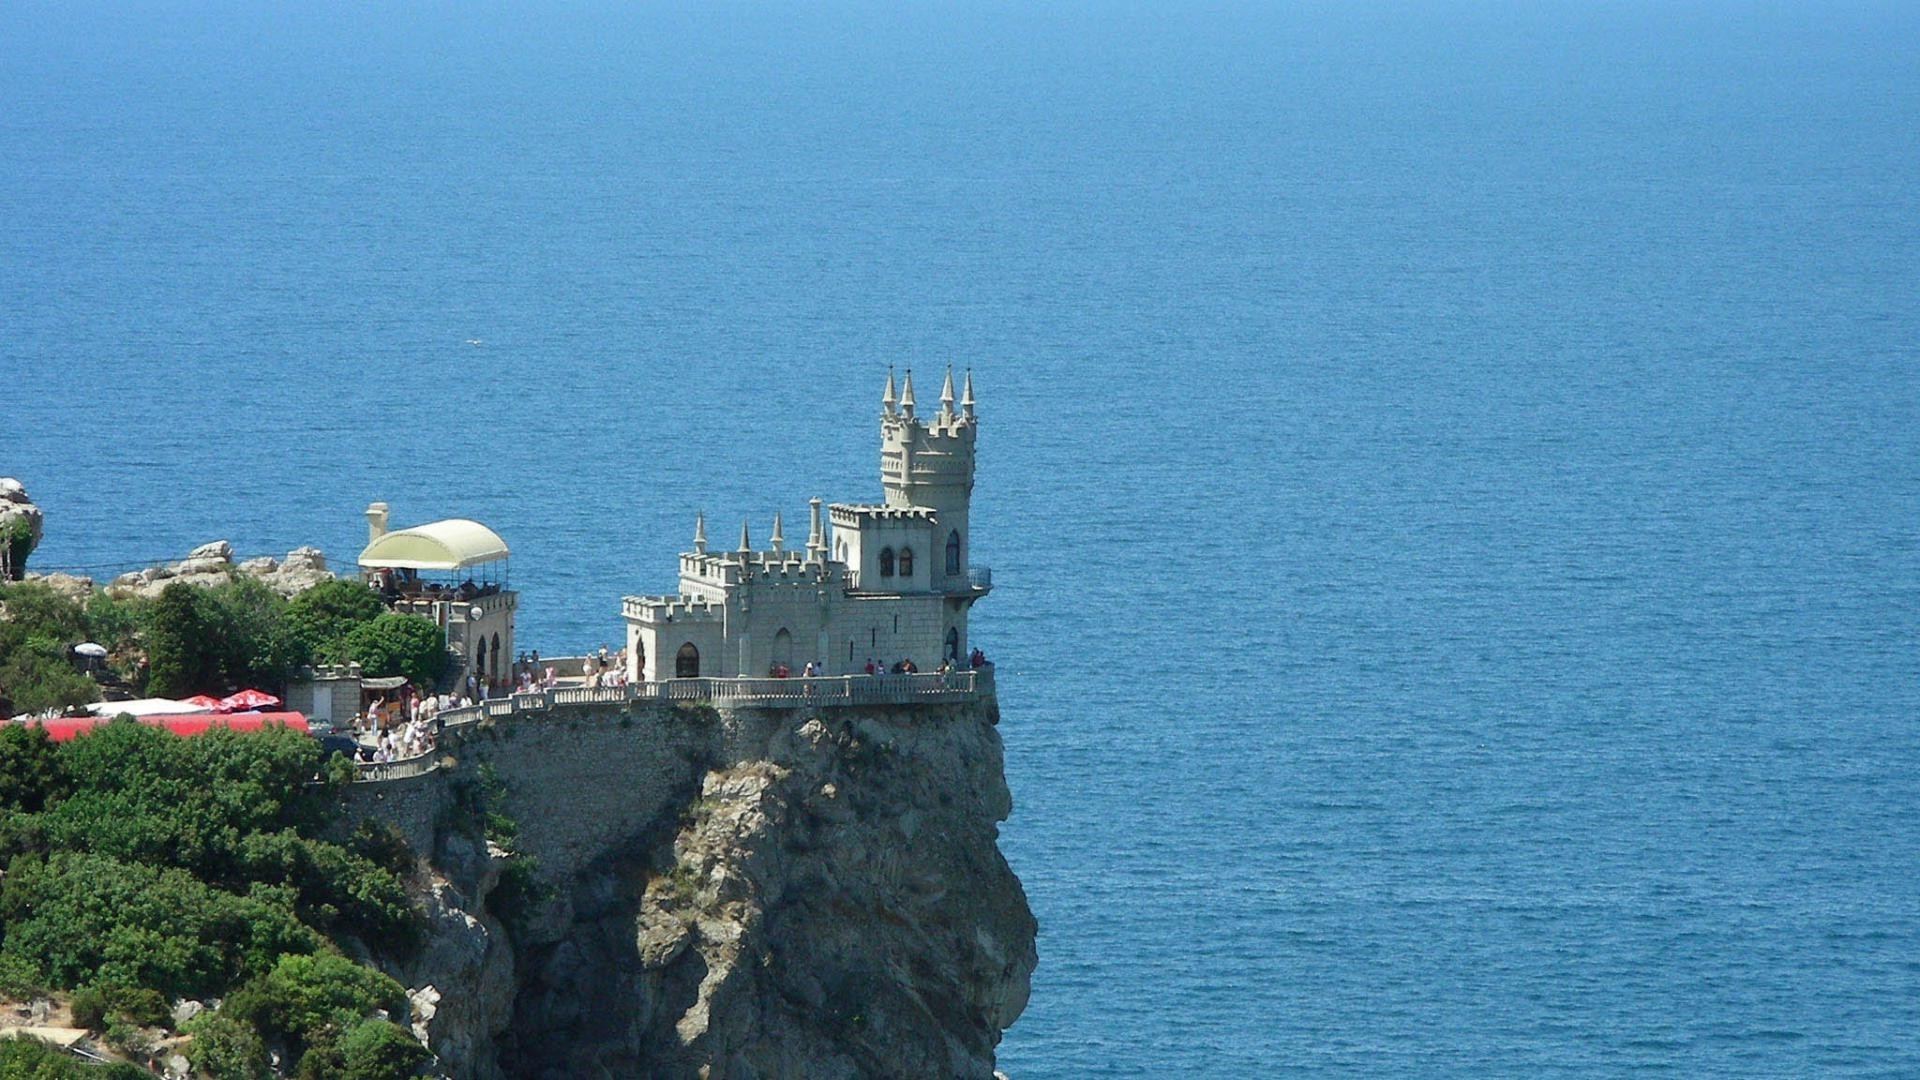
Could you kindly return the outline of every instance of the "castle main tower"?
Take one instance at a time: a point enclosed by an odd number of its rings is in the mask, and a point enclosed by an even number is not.
[[[896,508],[918,507],[935,511],[938,530],[930,560],[930,583],[938,592],[966,589],[970,500],[973,487],[977,422],[971,372],[966,373],[963,392],[956,406],[952,368],[947,369],[938,413],[929,419],[918,416],[911,369],[906,372],[904,385],[896,400],[894,377],[890,370],[883,398],[881,470],[886,506]]]

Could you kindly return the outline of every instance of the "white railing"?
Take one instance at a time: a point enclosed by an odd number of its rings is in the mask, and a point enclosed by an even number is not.
[[[358,762],[358,781],[388,781],[418,776],[434,771],[437,767],[436,751],[430,751],[413,757],[389,762]]]
[[[927,704],[963,702],[993,691],[992,667],[955,672],[865,676],[766,678],[687,678],[610,687],[566,687],[516,694],[438,713],[439,724],[448,729],[474,724],[485,718],[501,719],[545,713],[557,707],[589,705],[623,705],[639,702],[698,702],[735,706],[786,707]],[[434,770],[437,760],[433,751],[404,761],[359,764],[361,781],[398,779]]]

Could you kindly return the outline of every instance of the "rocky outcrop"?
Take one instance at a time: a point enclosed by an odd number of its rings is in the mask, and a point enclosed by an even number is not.
[[[1037,930],[1019,883],[997,850],[997,823],[1011,813],[992,699],[969,705],[721,712],[668,706],[558,710],[541,720],[515,719],[449,742],[442,801],[409,810],[440,823],[421,897],[432,929],[418,957],[390,967],[412,989],[416,1022],[450,1076],[461,1078],[617,1076],[726,1080],[903,1077],[990,1079],[1000,1034],[1025,1008]],[[514,856],[534,859],[536,888],[503,872],[509,854],[474,841],[460,825],[482,776],[499,794],[498,809],[521,821]]]
[[[44,516],[42,510],[32,502],[20,481],[10,477],[0,478],[0,570],[8,573],[16,579],[24,575],[25,559],[40,543],[44,534]],[[25,524],[24,543],[15,541],[15,533],[21,523]]]
[[[289,552],[283,561],[265,555],[235,564],[233,547],[228,541],[220,540],[195,547],[184,560],[119,575],[106,588],[108,594],[117,598],[135,597],[154,598],[169,585],[177,582],[204,587],[218,585],[238,574],[252,576],[284,596],[291,596],[333,578],[320,548],[302,547]]]

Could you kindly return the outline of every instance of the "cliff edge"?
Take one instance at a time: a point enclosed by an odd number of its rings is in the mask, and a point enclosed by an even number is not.
[[[416,1028],[457,1078],[617,1076],[727,1080],[992,1077],[999,1036],[1025,1008],[1037,928],[1019,883],[997,849],[997,824],[1011,813],[992,696],[968,704],[729,710],[660,704],[567,708],[480,724],[443,743],[442,769],[421,778],[355,785],[348,814],[393,820],[430,859],[417,884],[430,918],[426,946],[407,961],[387,965],[413,990]],[[511,822],[511,839],[484,840],[473,823]]]

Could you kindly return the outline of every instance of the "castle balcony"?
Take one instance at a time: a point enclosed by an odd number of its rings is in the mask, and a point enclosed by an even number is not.
[[[439,713],[444,735],[457,733],[485,721],[519,720],[538,723],[556,708],[591,706],[623,706],[648,702],[708,704],[726,708],[828,708],[858,706],[906,706],[970,702],[995,695],[994,668],[990,665],[981,668],[947,673],[774,678],[685,678],[608,687],[566,687],[514,694]],[[436,750],[404,761],[359,764],[360,782],[405,779],[438,770],[442,751]]]

